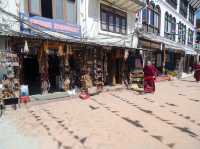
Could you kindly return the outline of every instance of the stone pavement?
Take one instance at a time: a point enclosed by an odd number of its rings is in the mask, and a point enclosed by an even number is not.
[[[200,83],[196,83],[192,78],[186,78],[188,79],[157,83],[157,89],[155,94],[136,95],[134,92],[124,89],[120,89],[113,91],[102,93],[87,100],[83,100],[76,98],[66,100],[62,99],[62,100],[45,103],[40,103],[24,107],[17,111],[8,111],[0,124],[0,132],[4,131],[4,135],[0,137],[0,143],[6,145],[12,144],[14,138],[21,141],[24,140],[24,143],[14,148],[8,147],[10,149],[23,149],[23,147],[36,149],[123,149],[200,149],[200,112],[199,108],[200,104]],[[26,147],[28,142],[30,147]]]

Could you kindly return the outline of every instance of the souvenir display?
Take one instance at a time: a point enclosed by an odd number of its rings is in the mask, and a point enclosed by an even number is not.
[[[20,88],[19,81],[19,61],[18,56],[14,53],[10,52],[0,51],[0,79],[2,83],[1,98],[6,99],[8,98],[19,97],[19,92]]]
[[[143,61],[142,57],[139,53],[139,52],[135,51],[137,52],[130,52],[129,55],[128,59],[129,75],[129,81],[130,87],[132,90],[139,91],[143,91],[144,74],[143,69]]]

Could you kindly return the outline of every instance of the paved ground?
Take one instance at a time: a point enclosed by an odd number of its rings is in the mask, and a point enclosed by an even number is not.
[[[134,92],[123,89],[103,93],[97,96],[93,96],[90,100],[70,99],[63,99],[56,101],[26,106],[17,111],[13,111],[9,110],[4,118],[0,120],[0,137],[1,149],[74,149],[161,149],[200,149],[200,143],[200,84],[194,82],[192,78],[186,80],[157,83],[157,90],[155,94],[138,95]]]

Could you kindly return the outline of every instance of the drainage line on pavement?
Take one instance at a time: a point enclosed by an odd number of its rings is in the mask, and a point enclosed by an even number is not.
[[[145,129],[143,125],[139,123],[139,122],[138,120],[134,121],[129,118],[121,116],[120,115],[118,112],[119,111],[115,111],[113,110],[109,107],[93,98],[90,98],[99,105],[103,107],[105,109],[121,119],[127,122],[133,126],[137,128],[141,128],[139,129],[144,133],[146,133],[151,137],[157,141],[163,144],[164,145],[165,145],[170,148],[173,148],[175,144],[176,143],[171,143],[167,144],[163,143],[163,137],[161,136],[156,136],[155,138],[155,135],[151,135],[147,129]],[[156,138],[158,137],[162,137],[162,140]]]
[[[87,137],[82,138],[81,137],[81,140],[79,136],[74,134],[74,131],[71,130],[61,122],[64,122],[64,120],[55,120],[58,119],[54,116],[47,110],[45,110],[43,109],[44,112],[47,113],[50,118],[54,119],[59,126],[65,129],[68,133],[69,134],[76,140],[85,148],[87,147],[84,144],[87,139]],[[42,122],[39,123],[44,127],[44,129],[47,131],[48,135],[53,137],[53,140],[57,142],[59,148],[63,147],[63,149],[66,149],[70,147],[63,145],[63,143],[58,140],[53,136],[52,135],[51,131],[50,133],[50,128],[45,124]],[[41,121],[41,120],[40,116],[37,115],[33,112],[35,111],[29,110],[28,111],[37,121]]]
[[[162,108],[164,108],[173,114],[180,117],[185,119],[185,120],[198,126],[199,128],[200,126],[200,122],[195,121],[194,119],[189,116],[184,115],[186,116],[184,116],[181,112],[180,114],[176,111],[178,110],[172,110],[174,111],[166,109],[166,106],[162,105],[157,105],[160,106]],[[155,101],[151,99],[147,98],[142,98],[148,102],[154,103]],[[177,105],[174,105],[176,104],[166,102],[165,104],[169,106],[177,107]],[[117,95],[111,94],[109,94],[115,97]],[[121,98],[120,96],[119,98]],[[124,99],[123,101],[125,101]]]
[[[170,126],[174,126],[172,127],[182,132],[189,134],[189,136],[199,141],[200,141],[200,139],[196,137],[199,137],[199,135],[197,135],[197,134],[189,130],[189,128],[186,129],[189,131],[181,131],[184,129],[178,129],[183,127],[181,127],[177,128],[179,127],[174,124],[175,123],[167,122],[170,120],[166,120],[162,118],[161,117],[156,115],[156,114],[149,110],[146,110],[142,108],[141,107],[136,105],[134,102],[131,102],[126,99],[121,97],[114,94],[109,94],[112,96],[124,102],[125,102],[131,106],[136,108],[141,111],[152,116],[166,124]],[[184,128],[186,128],[185,126]],[[192,132],[192,134],[190,133]]]

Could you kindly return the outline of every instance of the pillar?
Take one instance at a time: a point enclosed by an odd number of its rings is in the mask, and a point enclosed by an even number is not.
[[[41,93],[43,94],[47,94],[49,89],[49,84],[50,86],[49,82],[48,69],[48,43],[43,43],[41,47],[38,52],[38,56],[39,68],[41,83]]]

